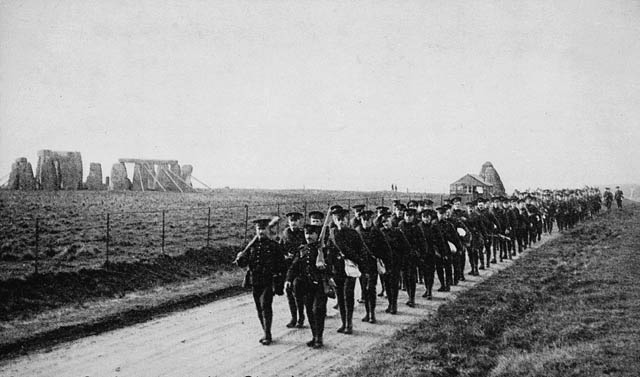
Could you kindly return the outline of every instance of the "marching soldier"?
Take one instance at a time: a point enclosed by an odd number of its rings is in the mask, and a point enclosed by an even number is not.
[[[620,188],[620,186],[616,186],[616,190],[614,195],[615,201],[616,199],[617,208],[620,209],[622,208],[622,200],[624,197],[623,191]]]
[[[270,345],[272,341],[271,327],[273,318],[272,304],[274,292],[281,294],[281,287],[279,284],[280,279],[284,280],[282,275],[286,272],[286,266],[282,249],[279,244],[268,237],[268,231],[269,219],[259,219],[252,222],[256,225],[256,231],[257,235],[254,241],[244,250],[237,255],[235,262],[240,267],[248,267],[248,271],[246,281],[247,285],[251,286],[254,300],[258,316],[264,332],[264,336],[260,339],[260,343],[264,345]]]
[[[364,210],[365,206],[364,204],[358,204],[351,207],[353,210],[354,215],[350,220],[350,226],[352,229],[356,229],[357,227],[361,226],[361,215]]]
[[[452,214],[451,206],[447,204],[443,206],[445,210],[444,215],[440,220],[443,224],[444,236],[451,249],[451,263],[453,271],[453,280],[452,285],[456,285],[463,279],[462,272],[461,260],[465,260],[460,257],[460,254],[464,253],[464,246],[457,230],[457,221],[451,218],[451,212]]]
[[[432,221],[434,217],[437,217],[434,210],[422,210],[420,215],[421,219],[419,226],[423,234],[425,242],[425,251],[421,265],[423,266],[425,291],[422,297],[432,300],[432,292],[436,268],[436,258],[441,256],[436,247],[436,238],[438,235],[433,228]],[[441,285],[443,281],[441,280]]]
[[[330,231],[328,246],[328,259],[333,267],[333,274],[336,285],[336,292],[342,325],[337,331],[346,334],[352,334],[353,330],[354,291],[355,287],[356,277],[347,275],[345,268],[345,260],[349,260],[357,266],[363,265],[364,253],[364,246],[360,237],[356,231],[347,227],[347,218],[348,211],[339,207],[335,207],[331,212],[332,219],[335,226]]]
[[[375,309],[376,307],[376,287],[378,276],[378,265],[377,261],[381,260],[385,267],[391,264],[391,252],[390,247],[380,230],[373,226],[373,212],[368,210],[361,213],[361,226],[357,228],[357,231],[362,238],[366,252],[363,261],[362,269],[363,275],[359,278],[364,289],[364,297],[366,314],[362,319],[363,322],[376,323]]]
[[[331,275],[331,267],[327,266],[320,269],[316,263],[320,251],[318,239],[322,226],[308,224],[304,226],[304,233],[306,244],[300,247],[287,273],[285,288],[290,289],[294,282],[297,282],[297,289],[301,293],[308,317],[313,339],[306,344],[315,349],[323,347],[323,335],[326,312],[327,296],[326,290],[329,288],[324,285],[329,284],[330,289],[335,289],[336,285]]]
[[[283,231],[280,243],[285,252],[285,260],[287,265],[287,269],[290,267],[294,257],[298,253],[298,248],[306,243],[304,233],[301,227],[302,214],[298,212],[291,212],[286,214],[288,221],[288,227]],[[302,328],[304,325],[304,305],[302,295],[298,290],[296,280],[285,290],[291,315],[291,321],[285,326],[291,328],[295,327]]]
[[[309,220],[309,224],[312,225],[319,226],[323,226],[324,216],[323,212],[317,211],[312,211],[308,213]]]
[[[438,291],[442,292],[446,292],[450,291],[450,287],[453,283],[452,260],[451,262],[452,251],[447,238],[449,231],[450,224],[447,223],[445,219],[447,208],[446,206],[441,206],[436,209],[437,217],[432,221],[435,234],[435,241],[436,252],[440,251],[440,258],[436,258],[436,269],[441,285]]]
[[[400,288],[400,274],[404,261],[411,250],[411,246],[406,239],[406,238],[398,228],[393,227],[390,213],[384,213],[382,216],[382,226],[381,231],[384,237],[390,246],[391,254],[390,260],[386,267],[387,270],[385,275],[383,275],[387,292],[388,306],[385,312],[392,314],[397,314],[397,301]]]
[[[614,198],[612,192],[611,192],[609,187],[606,187],[604,193],[603,192],[603,197],[605,204],[606,209],[607,207],[607,211],[609,211],[611,208],[612,203]]]
[[[411,208],[406,210],[404,219],[399,223],[398,227],[407,240],[411,247],[403,265],[402,272],[409,300],[407,301],[406,305],[410,307],[415,307],[415,296],[417,280],[417,268],[419,260],[424,256],[424,240],[420,230],[415,222],[416,210]]]

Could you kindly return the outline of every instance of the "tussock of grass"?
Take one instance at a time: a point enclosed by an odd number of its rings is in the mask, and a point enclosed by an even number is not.
[[[376,349],[357,367],[345,372],[349,376],[487,376],[597,376],[608,375],[637,376],[640,365],[640,287],[637,283],[640,275],[640,205],[631,205],[623,210],[600,216],[579,226],[520,259],[512,266],[462,294],[454,301],[440,307],[436,315],[400,333]]]

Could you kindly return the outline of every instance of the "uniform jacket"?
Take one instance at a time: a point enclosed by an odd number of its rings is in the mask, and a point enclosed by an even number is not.
[[[364,263],[367,264],[366,271],[373,272],[377,271],[377,263],[375,258],[380,258],[386,266],[387,264],[391,264],[391,252],[390,247],[380,230],[374,227],[371,227],[367,229],[361,226],[356,230],[362,238],[366,246],[367,254]]]
[[[316,243],[301,245],[298,249],[293,259],[293,261],[287,272],[286,281],[293,282],[296,278],[307,283],[317,285],[321,284],[323,280],[331,277],[331,266],[327,265],[327,267],[323,270],[318,269],[316,265],[316,261],[318,253],[319,242],[314,242]]]
[[[286,271],[284,256],[281,246],[276,242],[268,238],[258,239],[249,247],[246,252],[240,254],[237,259],[238,266],[243,267],[248,267],[250,272],[250,284],[254,286],[266,286],[272,284],[274,276],[283,275]]]

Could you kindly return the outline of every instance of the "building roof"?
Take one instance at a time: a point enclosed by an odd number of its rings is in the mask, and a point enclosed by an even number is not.
[[[478,175],[474,174],[466,174],[466,175],[462,177],[456,181],[451,184],[453,185],[463,183],[469,185],[494,186],[492,184],[485,181]]]

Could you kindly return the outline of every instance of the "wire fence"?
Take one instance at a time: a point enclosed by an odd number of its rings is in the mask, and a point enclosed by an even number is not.
[[[382,205],[391,206],[393,200],[398,199],[403,201],[431,199],[438,204],[443,202],[443,195],[422,195],[398,193],[392,197],[341,198],[326,200],[283,201],[269,203],[167,208],[162,210],[134,211],[114,211],[90,215],[77,213],[73,216],[50,215],[33,219],[17,218],[4,219],[2,226],[2,238],[1,279],[18,278],[34,273],[76,270],[80,268],[98,268],[107,263],[150,260],[161,255],[177,256],[191,249],[210,248],[212,252],[221,247],[242,248],[253,236],[252,219],[260,217],[280,217],[274,228],[278,234],[287,226],[285,214],[294,211],[303,213],[306,220],[309,211],[326,211],[329,207],[336,204],[349,208],[356,204],[364,204],[369,210]]]

